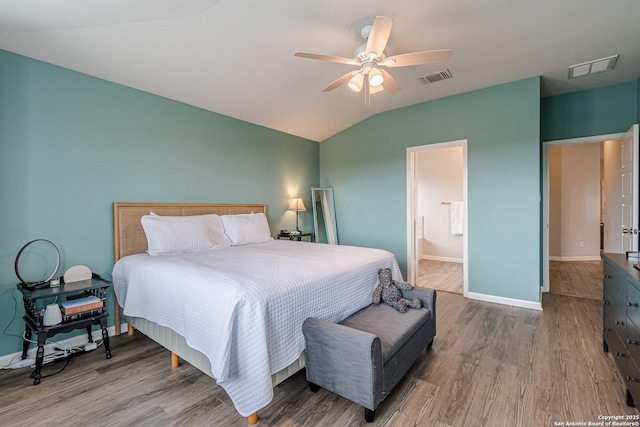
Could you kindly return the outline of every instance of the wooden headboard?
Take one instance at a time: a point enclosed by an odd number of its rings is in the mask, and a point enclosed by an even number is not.
[[[266,204],[171,204],[149,203],[113,203],[114,236],[114,262],[125,256],[140,253],[144,253],[147,249],[147,240],[141,224],[141,218],[151,212],[165,216],[182,216],[210,214],[228,215],[226,214],[266,213]]]
[[[224,215],[228,214],[267,213],[266,204],[172,204],[150,203],[113,203],[114,242],[114,263],[124,256],[147,252],[147,240],[141,224],[141,218],[151,212],[165,216],[183,216],[209,214],[215,214]],[[115,319],[115,330],[116,336],[120,334],[121,325],[119,303],[115,301],[114,313]]]

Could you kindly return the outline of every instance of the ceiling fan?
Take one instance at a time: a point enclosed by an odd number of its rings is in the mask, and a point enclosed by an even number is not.
[[[452,55],[452,50],[441,50],[425,51],[396,55],[387,57],[385,50],[392,28],[392,19],[384,16],[377,16],[372,25],[364,27],[361,32],[362,37],[368,41],[356,49],[353,59],[329,55],[325,55],[301,52],[296,52],[295,56],[312,59],[357,66],[360,68],[344,75],[333,82],[322,90],[328,92],[347,83],[349,88],[356,92],[360,92],[364,86],[366,101],[370,95],[386,89],[393,94],[402,89],[398,83],[384,67],[400,67],[427,64],[448,60]]]

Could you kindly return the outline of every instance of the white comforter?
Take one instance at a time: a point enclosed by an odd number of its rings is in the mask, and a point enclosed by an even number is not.
[[[219,385],[225,389],[240,415],[247,416],[266,406],[273,398],[271,374],[285,368],[299,357],[305,346],[301,326],[307,317],[316,317],[338,322],[371,303],[373,291],[378,282],[377,272],[379,268],[390,267],[396,280],[402,277],[394,255],[384,250],[276,240],[266,243],[233,247],[197,253],[159,256],[140,254],[126,257],[117,262],[113,271],[114,290],[125,315],[144,318],[170,328],[184,337],[191,347],[205,354],[211,362],[211,370]]]

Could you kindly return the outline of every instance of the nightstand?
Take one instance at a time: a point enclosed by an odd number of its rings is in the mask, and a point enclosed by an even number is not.
[[[87,280],[69,283],[61,283],[59,287],[49,287],[41,289],[28,289],[21,284],[17,285],[18,290],[22,293],[25,312],[25,333],[23,343],[22,360],[26,359],[32,333],[36,334],[38,347],[36,355],[36,366],[34,376],[34,385],[40,384],[41,371],[44,355],[44,346],[47,339],[59,333],[65,333],[77,329],[86,328],[89,342],[94,342],[91,331],[92,325],[100,325],[107,359],[111,358],[107,328],[108,313],[106,309],[106,297],[108,288],[113,284],[97,275],[93,274],[92,278]],[[52,326],[44,326],[43,321],[43,312],[42,307],[38,307],[39,300],[57,297],[59,303],[74,297],[94,296],[99,298],[103,303],[103,307],[63,318],[63,322]]]
[[[294,241],[302,241],[302,237],[309,237],[311,242],[315,242],[315,234],[313,233],[301,233],[297,234],[287,233],[279,233],[277,236],[278,239],[286,239]]]

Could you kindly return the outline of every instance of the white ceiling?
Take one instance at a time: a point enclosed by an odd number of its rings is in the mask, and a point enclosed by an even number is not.
[[[0,0],[0,48],[232,117],[319,142],[376,113],[541,74],[543,95],[547,96],[629,81],[640,77],[640,1],[631,0],[314,0]],[[393,27],[386,54],[391,55],[426,50],[453,49],[453,59],[444,63],[388,69],[403,88],[397,95],[384,92],[371,96],[371,107],[365,107],[363,94],[354,93],[344,86],[326,94],[321,91],[325,86],[355,67],[294,57],[297,50],[352,58],[354,49],[363,42],[359,35],[361,27],[372,22],[376,14],[393,18]],[[614,71],[567,80],[568,66],[616,54],[620,55]],[[454,78],[423,86],[415,79],[419,76],[449,68]]]

